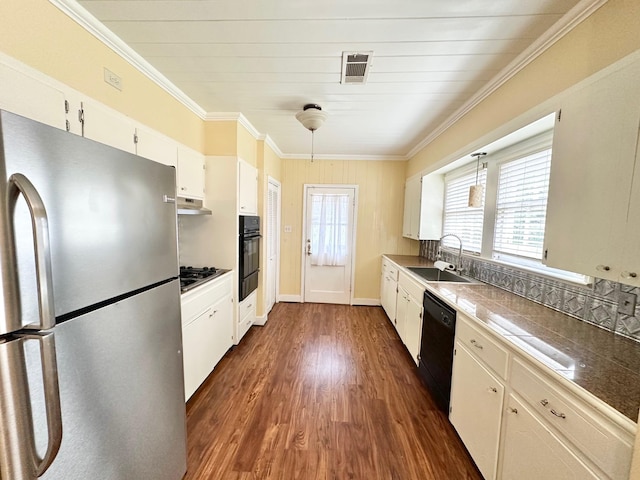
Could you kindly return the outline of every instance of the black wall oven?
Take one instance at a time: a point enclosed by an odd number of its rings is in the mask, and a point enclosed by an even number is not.
[[[258,277],[260,258],[260,254],[259,250],[261,234],[260,233],[260,218],[257,216],[239,216],[239,270],[238,274],[239,280],[239,300],[242,301],[258,287]]]

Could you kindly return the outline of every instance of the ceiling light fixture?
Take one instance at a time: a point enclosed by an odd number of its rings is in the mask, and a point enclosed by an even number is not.
[[[479,168],[480,164],[478,160],[488,154],[485,152],[478,152],[471,154],[472,157],[476,157],[477,164],[476,169],[476,178],[475,185],[470,186],[469,192],[468,205],[469,207],[476,208],[482,207],[482,205],[484,194],[484,185],[478,184]]]
[[[317,104],[306,104],[301,111],[296,114],[296,119],[306,128],[311,131],[312,135],[311,154],[311,160],[313,163],[314,155],[314,133],[318,128],[322,126],[327,117],[327,113],[322,111],[322,108]]]

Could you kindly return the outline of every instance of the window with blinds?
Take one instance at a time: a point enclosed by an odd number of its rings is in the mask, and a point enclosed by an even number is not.
[[[476,168],[460,175],[445,177],[445,192],[444,207],[443,234],[454,234],[461,238],[465,251],[479,254],[481,250],[484,214],[484,197],[482,208],[472,208],[468,206],[469,187],[476,184]],[[442,241],[444,247],[459,248],[456,238],[449,237]],[[482,169],[478,172],[477,179],[478,184],[486,185],[486,169]]]
[[[551,148],[531,155],[501,164],[499,170],[496,210],[496,216],[493,249],[493,258],[500,258],[503,254],[538,260],[542,260],[547,200],[551,159]]]

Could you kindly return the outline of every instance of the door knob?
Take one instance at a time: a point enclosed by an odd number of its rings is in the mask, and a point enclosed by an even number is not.
[[[306,252],[309,257],[312,253],[311,250],[311,246],[310,242],[308,241],[309,243],[307,243],[307,250]]]

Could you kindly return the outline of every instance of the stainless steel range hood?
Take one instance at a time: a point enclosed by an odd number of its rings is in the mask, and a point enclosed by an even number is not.
[[[212,211],[204,207],[202,200],[198,200],[178,197],[177,200],[177,215],[211,215]]]

